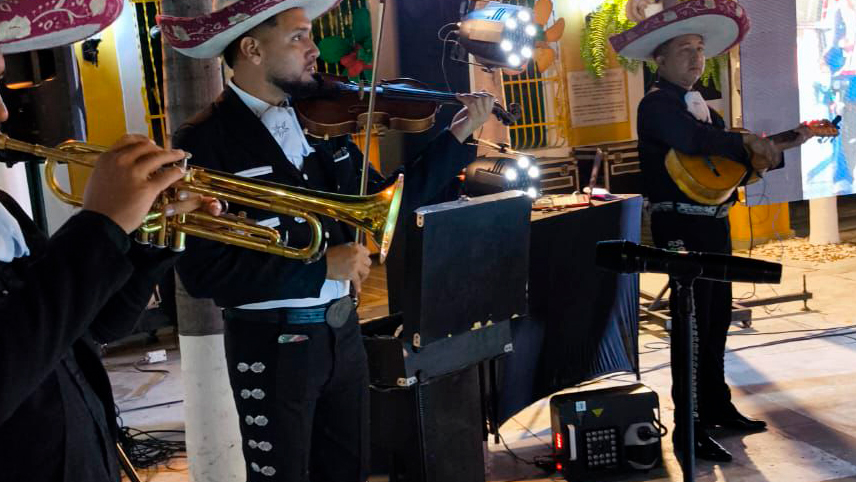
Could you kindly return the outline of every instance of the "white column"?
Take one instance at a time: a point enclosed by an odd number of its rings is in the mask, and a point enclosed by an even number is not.
[[[229,383],[225,355],[223,334],[202,336],[179,336],[182,376],[185,392],[185,426],[188,461],[192,481],[228,481],[243,482],[246,476],[244,460],[241,450],[241,439],[236,408]]]
[[[243,482],[247,475],[241,449],[242,445],[237,412],[229,382],[222,328],[222,316],[212,300],[190,298],[176,275],[176,300],[180,331],[179,337],[182,377],[184,388],[185,427],[188,462],[192,481],[199,482],[217,481],[228,482]]]
[[[840,239],[838,222],[837,201],[837,197],[831,197],[817,198],[809,200],[810,232],[809,240],[811,244],[818,245],[839,243]]]

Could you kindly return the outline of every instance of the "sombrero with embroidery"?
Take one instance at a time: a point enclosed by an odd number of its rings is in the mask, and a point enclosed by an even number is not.
[[[745,9],[734,0],[686,0],[652,15],[640,22],[634,27],[609,39],[616,52],[620,55],[630,59],[645,60],[651,59],[654,51],[658,46],[671,39],[682,35],[691,34],[700,35],[704,40],[706,57],[714,57],[726,51],[741,41],[749,31],[750,23]]]
[[[162,33],[173,48],[185,55],[196,58],[211,58],[219,56],[232,41],[276,14],[292,8],[304,8],[307,17],[311,20],[323,14],[338,4],[340,0],[233,0],[220,3],[220,8],[208,14],[193,18],[175,17],[160,15],[158,21]]]
[[[9,54],[32,50],[51,48],[82,40],[102,30],[113,22],[121,12],[124,0],[0,0],[0,53]]]

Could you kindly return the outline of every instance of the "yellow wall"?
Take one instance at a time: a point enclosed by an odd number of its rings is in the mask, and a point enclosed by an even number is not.
[[[81,43],[75,44],[74,48],[80,70],[86,116],[88,143],[104,146],[109,146],[116,142],[127,130],[113,27],[109,27],[101,33],[101,41],[98,47],[98,66],[83,60]],[[76,166],[69,171],[71,182],[72,192],[81,195],[89,174],[89,169]]]
[[[788,203],[779,203],[767,205],[754,206],[750,208],[741,204],[736,204],[730,211],[729,218],[731,225],[731,232],[732,242],[735,249],[745,249],[750,247],[750,243],[755,246],[774,239],[793,237],[793,232],[790,227]]]
[[[569,1],[554,2],[554,10],[557,17],[564,17],[566,24],[566,28],[563,36],[560,41],[563,62],[568,72],[585,70],[584,64],[580,54],[580,46],[585,23],[584,16],[587,13],[580,10],[577,2]],[[627,107],[628,111],[627,122],[609,124],[576,128],[571,124],[569,144],[575,146],[611,142],[629,139],[632,137],[632,126],[630,120],[635,114],[635,105],[631,106],[628,98]],[[608,69],[620,67],[614,54],[610,48]],[[624,72],[626,86],[628,82],[628,75]],[[624,95],[627,96],[627,88]]]

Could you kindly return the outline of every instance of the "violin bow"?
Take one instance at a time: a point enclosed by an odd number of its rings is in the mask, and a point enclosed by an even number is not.
[[[371,131],[373,123],[373,117],[375,109],[376,91],[378,80],[377,69],[378,71],[378,62],[382,44],[385,15],[385,6],[386,0],[378,0],[378,12],[379,22],[375,41],[373,47],[372,76],[365,130],[362,170],[361,175],[360,195],[363,196],[367,194],[368,176],[368,168],[370,159],[370,151]],[[362,245],[365,241],[365,233],[360,231],[358,240]]]

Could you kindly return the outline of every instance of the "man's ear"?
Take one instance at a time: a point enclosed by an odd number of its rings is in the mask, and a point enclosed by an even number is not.
[[[260,42],[255,38],[250,36],[246,36],[239,42],[239,54],[255,65],[259,65],[261,62]]]

